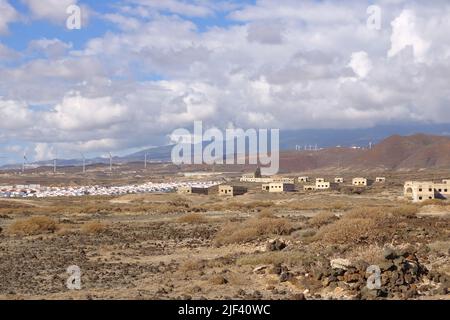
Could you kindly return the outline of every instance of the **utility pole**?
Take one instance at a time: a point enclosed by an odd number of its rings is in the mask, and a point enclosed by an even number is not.
[[[23,157],[22,170],[22,174],[26,173],[25,172],[25,165],[27,160],[26,153],[24,153]]]
[[[58,160],[54,159],[53,164],[53,173],[56,174],[57,168],[57,161]]]
[[[144,161],[145,165],[144,163],[144,168],[147,169],[147,159],[148,155],[149,154],[145,153],[145,163]]]
[[[110,172],[112,172],[112,166],[113,164],[112,155],[113,154],[109,153],[110,159]]]
[[[86,172],[86,163],[84,154],[82,154],[82,159],[83,163],[82,167],[83,169],[83,174],[87,173]]]

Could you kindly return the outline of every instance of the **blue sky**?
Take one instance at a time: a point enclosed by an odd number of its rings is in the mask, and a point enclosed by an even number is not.
[[[168,143],[174,129],[192,126],[193,121],[203,121],[205,127],[277,128],[281,129],[364,128],[393,123],[450,123],[450,89],[447,84],[450,73],[450,40],[445,31],[450,29],[450,4],[444,0],[435,0],[431,5],[418,1],[332,1],[256,0],[252,1],[164,0],[123,0],[117,1],[69,0],[0,0],[0,155],[6,154],[10,160],[0,159],[0,163],[20,159],[25,152],[30,160],[48,160],[57,155],[69,158],[84,153],[91,157],[110,153],[121,154],[147,147]],[[80,30],[69,30],[65,27],[68,16],[65,9],[72,4],[78,5],[84,18],[89,17]],[[369,16],[368,8],[374,5],[378,16]],[[379,22],[374,28],[368,21]]]

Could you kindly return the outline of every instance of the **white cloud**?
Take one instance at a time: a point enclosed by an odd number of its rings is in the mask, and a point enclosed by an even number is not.
[[[116,124],[127,121],[127,110],[122,106],[113,102],[110,97],[88,98],[83,97],[78,92],[64,97],[62,102],[56,106],[53,112],[47,114],[47,121],[55,127],[65,131],[83,131],[97,129],[97,130],[106,129]]]
[[[19,16],[18,12],[16,10],[13,6],[11,6],[7,0],[0,0],[0,35],[8,33],[9,30],[8,25],[13,22],[17,20],[18,20]]]
[[[0,101],[0,142],[19,137],[34,144],[43,143],[58,149],[105,152],[158,144],[175,128],[191,126],[194,120],[203,120],[208,127],[274,127],[283,129],[363,127],[398,121],[450,122],[448,81],[450,74],[450,8],[444,1],[436,0],[432,5],[416,1],[379,1],[383,11],[383,28],[377,33],[366,27],[366,9],[370,1],[350,0],[344,4],[331,1],[257,1],[242,8],[205,1],[129,1],[121,9],[101,14],[119,27],[87,42],[81,50],[75,52],[70,44],[57,39],[38,38],[30,43],[26,51],[17,53],[0,44],[0,56],[30,55],[28,59],[18,60],[13,64],[0,64],[0,92],[4,96]],[[240,23],[230,20],[215,26],[198,26],[189,16],[213,18],[219,11],[226,12]],[[58,20],[35,2],[35,17]]]
[[[360,78],[364,78],[368,75],[372,68],[372,63],[367,53],[368,52],[361,51],[360,52],[356,52],[352,53],[351,58],[349,65],[352,69]]]
[[[93,13],[89,6],[83,4],[78,0],[38,0],[40,1],[32,0],[21,0],[29,9],[31,13],[31,17],[29,18],[40,20],[47,20],[53,23],[66,26],[66,22],[70,15],[71,14],[66,12],[71,5],[77,5],[80,7],[81,11],[82,26],[86,25],[90,17]]]
[[[50,145],[46,143],[39,143],[35,145],[34,152],[34,160],[37,161],[42,161],[56,158],[57,154],[53,146]]]
[[[410,10],[404,10],[392,23],[393,32],[391,38],[391,48],[388,53],[388,57],[394,57],[407,47],[412,47],[415,59],[420,62],[425,61],[426,55],[430,47],[430,43],[424,39],[419,35],[416,20],[416,16],[414,12]]]

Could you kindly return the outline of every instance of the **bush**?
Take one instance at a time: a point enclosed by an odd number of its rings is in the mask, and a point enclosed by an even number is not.
[[[374,219],[366,218],[346,218],[341,219],[334,223],[323,227],[319,231],[314,237],[314,239],[323,241],[327,243],[336,243],[340,244],[347,243],[359,243],[364,242],[370,235],[376,225]]]
[[[286,219],[276,218],[252,218],[241,223],[235,222],[226,224],[217,234],[215,240],[216,245],[222,245],[234,243],[241,243],[251,241],[262,237],[266,237],[272,235],[286,235],[291,233],[292,229],[290,222]]]
[[[419,209],[417,206],[413,205],[403,205],[403,206],[392,209],[392,211],[391,211],[393,215],[398,216],[409,218],[412,218],[416,216],[419,211]]]
[[[337,218],[334,213],[330,212],[322,212],[318,214],[310,219],[309,222],[311,226],[320,227],[324,225],[329,224],[337,220]]]
[[[258,213],[257,217],[260,218],[275,218],[275,216],[272,211],[273,210],[267,209],[263,209],[262,211]]]
[[[89,222],[83,225],[82,230],[84,233],[91,234],[100,234],[106,232],[108,228],[107,229],[107,224],[103,223],[99,221],[92,221],[94,222]]]
[[[58,230],[58,223],[51,219],[43,216],[34,217],[24,220],[18,221],[12,224],[8,229],[8,233],[15,235],[20,235],[24,236],[29,235],[35,235],[47,233],[53,233]]]
[[[194,213],[190,213],[192,214],[187,214],[180,217],[176,220],[180,223],[197,224],[207,223],[207,221],[208,221],[206,217],[202,215]]]

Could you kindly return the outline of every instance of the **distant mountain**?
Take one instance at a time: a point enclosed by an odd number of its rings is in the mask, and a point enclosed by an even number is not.
[[[404,136],[410,136],[420,132],[427,135],[442,136],[450,136],[450,124],[395,124],[391,125],[377,126],[372,128],[356,129],[317,129],[295,130],[280,130],[280,147],[281,151],[290,151],[307,148],[312,148],[327,149],[326,155],[319,151],[322,156],[318,160],[315,155],[293,153],[292,155],[287,152],[284,161],[291,162],[290,157],[303,157],[302,161],[310,167],[316,167],[326,164],[339,163],[346,164],[346,159],[360,153],[360,151],[346,148],[335,148],[336,146],[349,147],[355,146],[367,148],[370,143],[376,144],[391,136],[397,137]],[[143,162],[146,153],[149,161],[167,162],[171,160],[172,144],[143,150],[135,153],[120,157],[114,157],[114,163]],[[440,155],[438,150],[424,148],[420,154],[411,154],[411,159],[404,159],[404,165],[410,167],[419,162],[433,164],[431,159],[437,158],[435,165],[440,166],[446,157],[445,153]],[[392,159],[385,162],[381,160],[380,165],[390,167],[397,165],[396,153],[402,154],[397,147],[406,148],[406,146],[400,145],[390,150],[380,151],[372,156],[362,156],[360,161],[367,165],[373,165],[373,159],[380,159],[388,153]],[[67,159],[58,161],[58,166],[82,166],[82,159]],[[85,160],[87,164],[108,164],[110,159],[97,157]],[[37,166],[45,166],[52,165],[52,161],[42,161],[31,164]],[[22,164],[16,164],[2,168],[20,168]]]
[[[322,150],[314,152],[309,151],[293,152],[283,152],[280,157],[280,165],[284,170],[293,171],[300,171],[327,168],[337,168],[399,170],[408,169],[435,168],[450,168],[450,137],[439,136],[420,134],[409,136],[403,136],[395,135],[388,138],[375,145],[372,149],[332,148]]]

